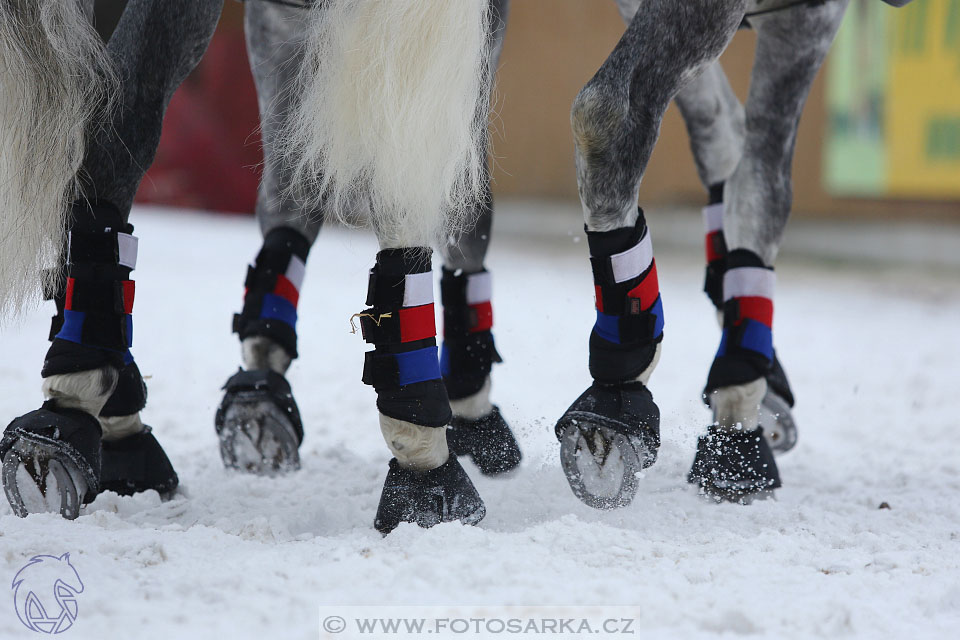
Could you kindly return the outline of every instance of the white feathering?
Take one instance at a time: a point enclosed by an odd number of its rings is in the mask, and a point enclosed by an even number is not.
[[[69,202],[77,197],[76,174],[84,156],[86,133],[96,113],[106,110],[115,80],[106,52],[79,0],[0,0],[0,319],[14,315],[27,304],[39,298],[40,283],[47,285],[58,275],[55,270],[43,273],[44,268],[57,266],[65,230],[64,219]]]
[[[350,224],[354,212],[371,206],[374,225],[384,246],[419,246],[468,226],[475,204],[483,198],[486,178],[486,142],[491,78],[488,66],[488,0],[326,0],[313,7],[301,80],[303,93],[299,110],[285,136],[290,149],[297,193],[315,193],[326,214]]]

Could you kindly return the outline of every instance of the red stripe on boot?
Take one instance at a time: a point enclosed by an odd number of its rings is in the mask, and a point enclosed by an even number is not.
[[[283,298],[289,302],[295,307],[298,305],[299,296],[299,292],[294,284],[284,275],[278,275],[273,293]]]
[[[486,331],[491,329],[493,325],[492,303],[488,301],[470,306],[475,315],[475,321],[470,329],[471,333]]]
[[[134,305],[135,293],[135,282],[131,280],[122,281],[123,290],[124,312],[126,314],[132,314]]]
[[[64,306],[65,310],[72,310],[72,301],[75,279],[67,277],[65,297],[65,304]]]
[[[596,284],[595,289],[595,302],[597,311],[603,313],[604,309],[603,307],[602,290],[600,286]]]
[[[642,310],[647,310],[652,307],[659,295],[659,287],[657,269],[656,264],[654,260],[646,277],[633,289],[628,293],[628,297],[639,299]]]
[[[706,249],[706,261],[710,263],[723,258],[726,252],[726,249],[722,230],[718,230],[707,234],[705,243]]]
[[[433,303],[419,306],[400,308],[399,315],[401,342],[408,342],[431,338],[436,335],[434,306]]]
[[[744,319],[752,319],[765,325],[772,328],[773,316],[773,301],[764,297],[743,297],[736,298],[739,309],[739,316],[736,322],[738,324]]]

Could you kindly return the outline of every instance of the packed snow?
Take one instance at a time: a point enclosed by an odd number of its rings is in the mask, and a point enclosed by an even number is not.
[[[488,516],[477,528],[450,523],[428,530],[405,524],[384,539],[371,527],[389,457],[378,428],[373,390],[360,383],[365,343],[350,331],[349,317],[361,309],[377,243],[367,231],[328,229],[312,250],[300,310],[301,357],[288,374],[306,424],[301,472],[272,480],[224,471],[212,422],[223,383],[239,364],[239,345],[230,331],[231,314],[239,310],[245,266],[259,248],[259,233],[252,219],[141,209],[131,218],[141,239],[134,352],[150,388],[144,415],[175,464],[183,486],[177,498],[101,496],[74,522],[49,514],[16,519],[4,500],[0,509],[0,580],[8,582],[33,554],[69,554],[84,583],[77,622],[65,638],[319,638],[319,606],[419,604],[632,605],[637,637],[694,639],[739,635],[762,637],[955,638],[960,624],[960,455],[957,393],[960,369],[960,271],[808,258],[787,252],[778,266],[776,344],[798,398],[799,445],[778,460],[784,485],[775,498],[746,506],[706,502],[685,480],[697,438],[710,417],[698,398],[720,333],[704,294],[700,253],[657,242],[657,212],[650,215],[666,312],[664,355],[650,385],[662,413],[662,446],[658,463],[644,474],[635,503],[622,510],[598,513],[575,500],[560,470],[553,423],[589,382],[586,361],[593,292],[585,240],[575,217],[555,221],[540,235],[508,218],[517,212],[504,206],[487,265],[494,274],[495,335],[505,362],[494,371],[494,398],[518,435],[526,460],[510,478],[487,479],[465,462],[487,504]],[[0,416],[8,420],[40,405],[40,371],[52,309],[44,306],[0,331]],[[0,589],[0,638],[34,637],[17,619],[11,590]]]

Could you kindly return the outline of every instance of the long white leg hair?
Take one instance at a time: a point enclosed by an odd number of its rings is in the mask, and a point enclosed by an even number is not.
[[[104,113],[116,81],[103,44],[93,29],[82,0],[0,0],[0,319],[8,317],[39,296],[40,284],[48,285],[59,275],[56,270],[44,272],[44,268],[58,265],[65,229],[65,215],[69,202],[78,195],[76,175],[84,156],[86,134],[97,113]]]
[[[382,240],[397,246],[419,246],[445,233],[454,233],[471,222],[467,219],[484,193],[490,74],[487,59],[489,43],[488,0],[328,0],[316,3],[310,21],[305,62],[301,77],[302,101],[286,135],[298,194],[312,193],[324,201],[324,213],[350,223],[358,202],[372,206],[373,222]]]

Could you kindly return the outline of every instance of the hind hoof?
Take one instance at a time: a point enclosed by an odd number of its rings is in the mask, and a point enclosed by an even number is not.
[[[631,503],[637,491],[640,472],[655,463],[659,446],[659,411],[648,389],[639,382],[613,386],[602,386],[595,383],[575,401],[556,425],[556,434],[561,444],[561,466],[575,496],[589,506],[599,509],[611,509],[625,507]]]
[[[719,501],[748,503],[758,498],[768,497],[781,483],[774,457],[761,428],[748,432],[740,430],[722,430],[711,427],[707,434],[699,438],[694,462],[687,478],[688,482],[698,485],[702,493]]]
[[[446,433],[447,441],[452,452],[459,456],[468,455],[484,475],[496,475],[508,472],[518,467],[522,459],[522,454],[516,439],[509,426],[502,416],[498,407],[494,406],[493,410],[488,416],[475,420],[454,417]]]
[[[42,409],[27,414],[15,420],[6,428],[0,446],[4,492],[14,513],[21,518],[33,513],[60,513],[65,519],[74,519],[79,516],[82,505],[91,500],[99,490],[100,446],[101,429],[96,419],[80,411],[54,410],[48,402]]]
[[[216,415],[216,428],[219,440],[221,457],[226,468],[258,475],[276,475],[297,471],[300,467],[298,448],[302,441],[302,428],[298,409],[286,379],[274,372],[263,370],[237,372],[225,385],[226,393]]]
[[[418,471],[402,468],[394,457],[390,463],[374,524],[375,528],[384,535],[388,534],[403,522],[415,523],[424,528],[428,528],[444,522],[460,521],[464,524],[475,525],[480,522],[486,513],[484,504],[473,484],[455,456],[451,455],[443,465],[430,471]]]

